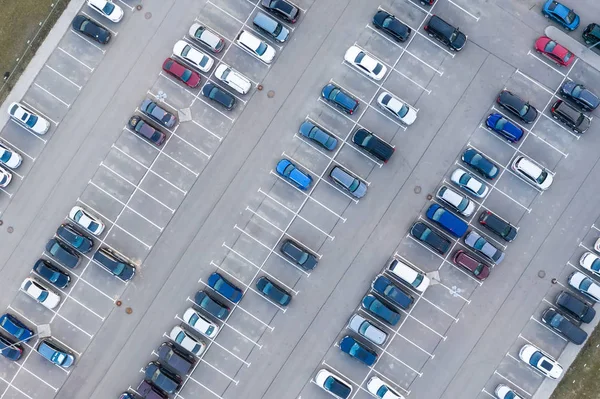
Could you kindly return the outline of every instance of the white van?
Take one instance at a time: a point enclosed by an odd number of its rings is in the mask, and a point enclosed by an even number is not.
[[[412,287],[419,292],[423,292],[427,289],[430,284],[430,279],[426,275],[415,270],[409,266],[397,259],[393,259],[390,263],[388,267],[390,273]]]

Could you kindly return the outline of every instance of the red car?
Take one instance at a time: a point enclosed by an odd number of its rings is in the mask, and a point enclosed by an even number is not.
[[[459,250],[454,254],[453,261],[456,265],[460,266],[465,269],[472,273],[478,280],[485,280],[489,276],[490,272],[490,267],[487,265],[481,262],[463,250]]]
[[[567,49],[549,38],[550,37],[542,36],[536,40],[535,45],[535,50],[540,53],[544,55],[554,62],[562,66],[568,66],[572,64],[575,60],[575,56]]]
[[[167,58],[164,62],[162,67],[164,71],[174,76],[184,83],[188,86],[192,88],[198,87],[201,79],[199,74],[187,68],[181,64],[171,58]]]

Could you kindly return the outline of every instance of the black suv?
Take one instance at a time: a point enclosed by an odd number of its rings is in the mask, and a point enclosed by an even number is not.
[[[410,230],[410,234],[417,239],[430,247],[443,256],[451,247],[451,242],[446,237],[439,233],[438,233],[431,228],[425,224],[421,222],[415,222]]]
[[[499,236],[506,241],[511,242],[516,238],[517,234],[517,229],[509,223],[499,217],[488,210],[481,213],[479,219],[479,223],[484,226],[491,231]]]
[[[557,100],[551,107],[551,113],[553,118],[560,121],[572,129],[575,133],[582,134],[588,129],[591,123],[590,119],[588,118],[582,113],[567,103],[561,100]]]
[[[144,370],[146,380],[152,382],[157,387],[167,394],[173,394],[182,386],[182,378],[178,375],[161,366],[158,362],[153,361],[148,363]]]
[[[211,83],[207,83],[202,90],[202,94],[206,97],[216,102],[224,107],[229,110],[233,109],[235,104],[235,100],[234,96],[223,90],[217,86]]]
[[[193,355],[184,352],[177,348],[177,346],[171,342],[164,342],[158,347],[157,354],[158,358],[162,364],[172,369],[177,373],[181,375],[187,375],[193,367],[196,361]]]
[[[436,15],[433,15],[424,27],[425,31],[427,31],[430,36],[435,38],[446,45],[452,50],[459,51],[463,48],[467,40],[467,36],[458,29],[448,23]]]
[[[541,319],[545,324],[565,337],[571,342],[577,345],[581,345],[587,338],[588,334],[576,325],[568,318],[559,313],[553,308],[548,308],[541,314]]]
[[[354,134],[352,140],[354,143],[385,163],[390,159],[396,149],[367,130],[360,128]]]
[[[111,249],[107,247],[101,247],[94,253],[93,257],[94,261],[102,266],[114,275],[124,281],[128,281],[132,279],[135,274],[135,267],[132,266],[128,260],[121,256]]]
[[[268,11],[278,16],[291,23],[295,23],[300,12],[296,6],[285,0],[262,0],[261,5]]]
[[[575,296],[568,292],[562,290],[557,296],[555,300],[556,305],[573,317],[577,320],[584,323],[590,323],[595,316],[596,312],[591,305],[581,300]]]

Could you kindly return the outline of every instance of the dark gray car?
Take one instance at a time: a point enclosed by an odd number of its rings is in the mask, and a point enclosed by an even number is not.
[[[140,104],[140,111],[152,119],[164,126],[168,128],[172,128],[176,124],[177,120],[175,116],[171,113],[158,106],[156,102],[146,99]]]
[[[280,249],[281,253],[284,255],[300,267],[308,271],[310,271],[315,268],[318,262],[316,257],[302,246],[294,241],[287,239],[283,243]]]
[[[334,166],[329,173],[329,175],[334,182],[339,186],[350,193],[353,196],[357,198],[363,198],[367,191],[367,185],[361,180],[357,178],[344,168],[340,166]]]
[[[177,348],[176,345],[171,342],[164,342],[159,347],[157,351],[158,358],[162,364],[172,369],[179,375],[187,375],[192,369],[196,361],[193,356],[182,351]]]
[[[387,339],[388,334],[383,331],[374,325],[368,320],[357,314],[354,314],[350,319],[347,327],[351,330],[358,334],[377,345],[383,345]]]

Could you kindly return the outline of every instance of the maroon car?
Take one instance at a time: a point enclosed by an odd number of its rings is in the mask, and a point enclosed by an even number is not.
[[[455,264],[464,268],[471,272],[477,279],[481,280],[485,280],[489,276],[490,272],[490,267],[475,258],[463,250],[459,250],[454,254],[453,261]]]
[[[153,127],[143,120],[140,116],[135,115],[130,118],[128,125],[131,129],[144,138],[154,143],[159,146],[163,144],[166,139],[166,135],[162,132]]]
[[[199,86],[200,82],[200,75],[196,72],[189,69],[171,58],[167,58],[164,62],[162,67],[164,71],[174,76],[178,79],[183,82],[188,86],[192,88]]]

